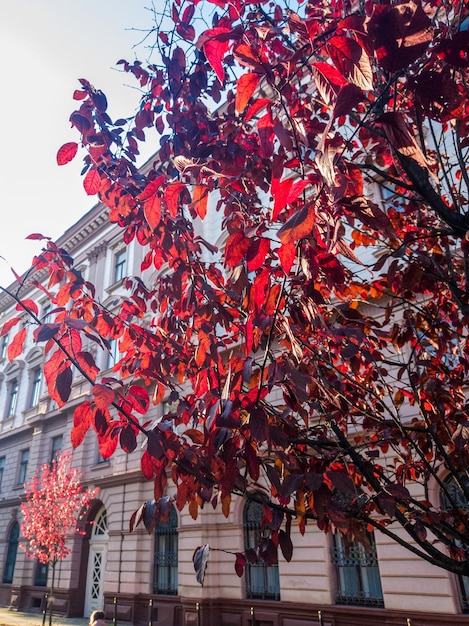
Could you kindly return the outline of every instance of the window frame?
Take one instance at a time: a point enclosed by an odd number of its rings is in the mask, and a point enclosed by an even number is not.
[[[9,333],[6,333],[2,338],[0,349],[0,359],[3,360],[6,358],[9,338]]]
[[[58,455],[61,453],[63,445],[63,435],[61,434],[59,435],[53,436],[51,439],[51,450],[49,462],[52,466],[52,463],[56,460],[57,460]],[[57,445],[57,442],[61,443],[59,444],[61,445]]]
[[[33,585],[39,587],[47,587],[48,577],[48,564],[41,563],[39,560],[37,560],[34,574],[34,578]]]
[[[31,370],[31,381],[29,397],[29,408],[33,408],[38,406],[41,394],[42,380],[43,376],[42,373],[42,369],[39,365]]]
[[[280,578],[278,564],[268,565],[261,559],[256,563],[252,563],[248,560],[245,570],[245,591],[247,599],[258,599],[280,601]],[[261,539],[265,534],[269,534],[269,527],[262,528],[262,504],[252,500],[248,500],[244,505],[243,510],[243,531],[244,545],[245,549],[253,549],[257,550]]]
[[[30,449],[28,448],[20,451],[18,477],[17,486],[23,486],[26,479],[29,461]]]
[[[4,473],[5,467],[6,458],[5,456],[1,456],[0,459],[0,491],[1,493]]]
[[[11,525],[9,529],[8,536],[6,554],[3,571],[2,582],[4,584],[12,584],[13,582],[18,550],[20,529],[18,521],[15,520]]]
[[[173,596],[178,595],[178,518],[176,508],[171,504],[168,518],[164,523],[159,519],[155,527],[154,536],[153,573],[152,590],[155,595],[166,595]]]
[[[466,509],[469,513],[469,504],[466,499],[463,492],[457,483],[454,476],[449,474],[444,481],[446,491],[440,490],[440,502],[442,509],[449,509],[451,506],[451,498],[457,507]],[[457,580],[457,584],[462,613],[469,614],[469,576],[455,575]],[[461,473],[458,478],[466,483],[465,488],[469,485],[469,477],[465,473]]]
[[[125,248],[119,250],[115,252],[113,261],[113,282],[116,283],[120,281],[125,277],[125,273],[127,261],[127,253]]]
[[[367,533],[372,548],[368,549],[358,541],[348,541],[348,546],[340,533],[336,532],[332,537],[331,556],[331,561],[335,571],[336,582],[335,593],[335,603],[341,605],[369,606],[384,607],[384,600],[375,541],[373,533]]]
[[[8,380],[7,389],[7,401],[5,414],[5,418],[13,417],[16,413],[17,408],[18,404],[19,386],[19,382],[18,377],[15,376]]]

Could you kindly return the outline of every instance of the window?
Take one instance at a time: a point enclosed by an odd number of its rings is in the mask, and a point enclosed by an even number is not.
[[[113,338],[110,342],[110,352],[108,353],[107,362],[107,369],[111,369],[119,359],[119,355],[118,340]]]
[[[18,395],[18,380],[15,378],[9,382],[8,387],[8,392],[7,407],[6,416],[8,417],[14,415],[16,411]]]
[[[346,543],[341,534],[337,533],[334,537],[334,545],[331,551],[332,555],[332,562],[335,566],[337,587],[336,592],[336,603],[341,604],[350,604],[384,606],[375,542],[373,534],[368,534],[370,542],[370,548],[366,549],[362,544],[356,541],[350,541]]]
[[[37,560],[36,565],[34,580],[34,585],[43,587],[47,586],[48,572],[48,564],[44,564]]]
[[[247,562],[245,579],[246,583],[246,592],[247,598],[271,599],[280,600],[280,585],[278,568],[278,564],[268,565],[262,561],[255,563]],[[268,535],[269,528],[262,528],[262,504],[252,501],[250,501],[245,504],[243,516],[244,538],[245,549],[257,549],[265,531]]]
[[[124,277],[125,273],[126,257],[126,253],[124,249],[115,255],[114,260],[114,282],[120,281]]]
[[[18,480],[18,485],[22,485],[25,482],[27,469],[29,458],[29,449],[21,451],[20,458],[20,462]]]
[[[0,358],[3,359],[5,358],[7,354],[8,340],[8,334],[7,334],[2,337],[0,351]]]
[[[5,457],[0,457],[0,490],[1,488],[5,464]]]
[[[31,408],[37,406],[39,402],[40,392],[41,391],[42,373],[41,368],[38,367],[33,370],[32,375],[30,396],[29,407]]]
[[[178,540],[177,527],[178,521],[175,507],[171,506],[168,519],[164,522],[158,521],[155,530],[154,574],[153,579],[153,593],[157,594],[176,595],[178,591]]]
[[[42,318],[41,320],[43,324],[46,324],[51,322],[51,313],[52,307],[51,309],[51,304],[47,304],[43,307],[42,314]]]
[[[52,438],[51,452],[50,463],[52,463],[57,457],[60,453],[62,448],[63,439],[63,435],[59,435]]]
[[[450,476],[445,482],[445,489],[441,493],[441,507],[448,510],[456,508],[460,511],[465,511],[469,514],[469,504],[461,488],[456,481],[455,476]],[[458,583],[462,608],[465,613],[469,612],[469,576],[458,576]],[[469,487],[469,478],[466,474],[461,474],[458,479],[465,489]]]
[[[13,578],[16,561],[17,551],[18,547],[19,531],[19,524],[15,521],[11,526],[8,540],[7,553],[4,569],[3,576],[3,584],[10,584],[13,582]]]

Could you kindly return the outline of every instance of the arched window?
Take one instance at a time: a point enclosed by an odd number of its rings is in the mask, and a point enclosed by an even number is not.
[[[331,550],[332,563],[334,564],[336,572],[336,603],[341,604],[349,604],[383,606],[383,598],[375,542],[373,533],[368,533],[369,547],[365,547],[357,541],[350,541],[346,543],[340,533],[333,535],[334,544]]]
[[[280,588],[278,564],[268,565],[261,560],[256,563],[247,563],[245,572],[246,594],[247,598],[256,599],[269,599],[280,600]],[[262,506],[259,502],[249,501],[245,504],[243,513],[244,543],[245,549],[257,549],[264,533],[268,533],[268,528],[262,528]]]
[[[7,584],[11,584],[13,582],[13,578],[16,561],[17,552],[19,535],[19,522],[15,522],[11,525],[8,541],[7,554],[4,568],[3,579],[3,583]]]
[[[175,507],[171,506],[169,515],[166,521],[158,521],[155,530],[154,570],[153,581],[153,593],[158,594],[177,595],[178,589],[178,538],[177,527],[178,523],[177,514]]]

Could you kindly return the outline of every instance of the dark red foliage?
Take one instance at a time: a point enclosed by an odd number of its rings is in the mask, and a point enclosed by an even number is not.
[[[59,284],[54,323],[42,324],[30,303],[20,304],[37,322],[36,341],[46,341],[46,377],[50,394],[61,406],[70,394],[70,367],[73,362],[93,385],[94,400],[75,409],[72,442],[79,446],[90,426],[96,431],[103,456],[110,456],[118,445],[131,454],[140,435],[147,437],[141,472],[154,483],[155,502],[164,496],[168,474],[177,487],[176,506],[195,517],[210,502],[228,516],[232,495],[256,494],[264,504],[264,524],[273,534],[258,546],[263,560],[275,563],[278,545],[287,561],[292,555],[290,520],[296,517],[301,533],[313,519],[321,529],[365,541],[364,529],[376,528],[438,566],[469,575],[469,563],[461,546],[469,546],[469,518],[451,499],[427,501],[427,483],[448,494],[447,475],[456,480],[468,500],[467,484],[457,478],[468,471],[467,401],[469,308],[468,179],[467,32],[459,31],[466,5],[432,0],[388,3],[364,2],[348,15],[341,1],[299,3],[297,15],[282,3],[216,2],[217,20],[204,32],[195,31],[209,2],[192,1],[165,16],[170,30],[157,32],[153,64],[118,62],[137,82],[144,94],[129,130],[126,120],[110,120],[105,96],[83,79],[75,97],[78,108],[70,116],[85,152],[84,186],[109,208],[110,220],[122,229],[124,242],[148,247],[141,270],[168,268],[151,286],[133,277],[125,282],[129,294],[114,317],[102,308],[66,253],[49,241],[34,265],[50,272],[46,293]],[[101,381],[91,355],[82,351],[82,335],[108,349],[111,338],[119,341],[120,359],[114,368],[116,380]],[[140,142],[156,132],[154,165],[143,173],[135,165]],[[219,220],[222,245],[202,240],[195,224],[202,219]],[[144,421],[151,402],[158,405],[165,398],[171,408],[158,422]],[[147,506],[132,520],[151,529],[158,507]],[[203,547],[194,556],[199,579],[203,580],[209,548]],[[23,328],[15,335],[8,351],[11,359],[22,352]],[[66,144],[58,152],[59,164],[72,159],[75,144]],[[252,554],[235,556],[238,574]],[[395,533],[391,524],[400,524],[405,532]],[[3,334],[17,322],[5,324]],[[209,111],[208,102],[221,106]]]

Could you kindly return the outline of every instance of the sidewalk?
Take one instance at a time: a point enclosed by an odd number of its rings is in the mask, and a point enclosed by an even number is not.
[[[42,626],[42,621],[43,617],[41,613],[28,613],[12,611],[0,607],[0,626]],[[88,626],[88,620],[85,618],[68,618],[53,615],[52,620],[52,626]],[[48,615],[47,617],[45,626],[48,626]]]

